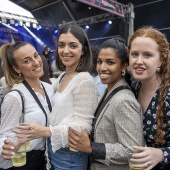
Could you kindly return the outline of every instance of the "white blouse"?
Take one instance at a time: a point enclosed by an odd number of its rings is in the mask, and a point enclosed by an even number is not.
[[[12,132],[10,131],[19,124],[19,120],[22,114],[22,107],[21,98],[18,92],[14,91],[8,93],[5,97],[1,107],[2,114],[0,128],[0,134]],[[22,92],[22,93],[24,97],[24,103],[25,111],[24,122],[33,122],[43,126],[47,125],[46,124],[46,118],[43,112],[31,94],[23,84],[24,83],[20,83],[13,86],[13,89],[17,89]],[[44,148],[45,140],[42,138],[38,138],[40,139],[35,139],[30,141],[31,143],[30,149],[27,151],[34,150],[42,150],[46,149]],[[42,82],[50,100],[51,100],[54,94],[54,90],[52,86],[48,83]],[[48,116],[49,112],[50,113],[46,99],[41,94],[36,92],[36,94],[43,106]],[[5,160],[0,156],[0,168],[7,168],[12,167],[12,163],[11,160]],[[3,147],[1,146],[0,146],[1,149]]]
[[[56,92],[56,93],[53,99],[54,106],[51,113],[49,118],[50,120],[50,129],[52,134],[51,139],[52,148],[53,152],[60,149],[62,147],[68,147],[68,128],[71,127],[79,131],[83,129],[90,133],[92,121],[94,117],[94,112],[97,106],[98,100],[98,92],[93,79],[91,75],[89,73],[85,72],[80,72],[82,73],[79,73],[71,80],[69,84],[62,93],[60,93]],[[59,76],[59,77],[57,81],[54,85],[55,90],[58,91],[57,90],[60,85],[60,83],[59,82],[65,73],[64,73]]]

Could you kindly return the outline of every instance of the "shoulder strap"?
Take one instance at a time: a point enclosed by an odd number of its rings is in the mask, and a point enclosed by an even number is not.
[[[105,100],[106,92],[105,94],[100,101],[97,108],[96,109],[94,116],[95,116],[94,121],[93,119],[92,127],[91,136],[90,134],[91,138],[91,141],[95,140],[94,139],[94,130],[96,122],[101,112],[110,99],[119,91],[125,89],[129,89],[130,91],[130,87],[126,86],[120,86],[118,87],[111,92],[107,97]]]
[[[36,101],[37,103],[40,107],[45,115],[46,119],[46,127],[47,125],[47,115],[45,110],[38,98],[37,96],[29,84],[25,81],[23,81],[23,83],[25,86],[29,91]],[[49,98],[46,92],[44,86],[43,89],[46,96],[47,101],[50,112],[52,108],[51,105]]]
[[[19,120],[19,123],[23,123],[24,121],[25,111],[24,102],[24,98],[22,92],[17,89],[14,89],[10,91],[17,91],[19,94],[21,98],[22,108],[22,112],[21,116]]]

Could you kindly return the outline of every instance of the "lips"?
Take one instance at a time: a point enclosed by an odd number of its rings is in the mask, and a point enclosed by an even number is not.
[[[107,79],[110,75],[111,74],[101,73],[99,75],[101,79]]]
[[[143,74],[143,72],[147,69],[139,67],[135,67],[135,73],[138,74]]]

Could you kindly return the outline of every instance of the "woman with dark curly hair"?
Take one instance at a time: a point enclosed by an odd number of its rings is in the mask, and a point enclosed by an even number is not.
[[[150,26],[146,26],[137,30],[132,36],[129,42],[128,51],[129,56],[130,70],[134,78],[138,80],[135,87],[136,93],[138,100],[142,107],[143,113],[143,128],[145,141],[147,147],[133,147],[137,150],[144,151],[140,153],[133,155],[132,161],[137,162],[143,162],[135,168],[144,168],[147,170],[153,169],[156,170],[165,170],[170,169],[170,118],[170,61],[169,44],[164,34],[154,28]]]

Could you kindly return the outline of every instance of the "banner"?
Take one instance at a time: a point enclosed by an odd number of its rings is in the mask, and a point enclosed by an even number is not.
[[[17,41],[21,41],[22,39],[20,35],[18,35],[20,34],[2,25],[0,27],[0,46],[4,44],[13,42]]]
[[[113,13],[122,17],[123,17],[125,16],[124,11],[124,5],[113,0],[76,0],[81,2],[87,4],[91,6],[93,6],[103,10],[107,11],[111,13]]]

